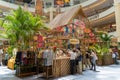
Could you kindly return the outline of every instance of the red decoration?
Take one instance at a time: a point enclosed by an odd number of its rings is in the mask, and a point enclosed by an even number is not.
[[[82,21],[80,21],[79,25],[81,29],[85,29],[85,23]]]
[[[43,42],[43,37],[40,35],[39,34],[37,40],[40,44],[40,42]]]
[[[62,27],[63,26],[60,26],[56,28],[57,31],[61,31]]]
[[[37,47],[39,48],[43,46],[43,44],[42,43],[38,43]]]
[[[89,34],[90,37],[94,37],[94,35],[91,31]]]
[[[63,31],[64,33],[64,28],[60,28],[62,29],[59,31]]]

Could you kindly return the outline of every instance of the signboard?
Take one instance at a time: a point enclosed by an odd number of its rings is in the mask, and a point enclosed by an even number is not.
[[[79,44],[79,40],[77,39],[70,39],[70,44]]]
[[[65,6],[69,6],[70,2],[70,0],[54,0],[54,4],[56,5]]]

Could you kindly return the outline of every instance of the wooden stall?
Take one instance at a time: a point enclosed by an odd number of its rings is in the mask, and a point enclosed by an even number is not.
[[[80,41],[83,36],[82,34],[82,37],[80,33],[81,31],[80,32],[81,29],[79,28],[84,27],[85,27],[84,23],[87,25],[85,26],[89,26],[88,23],[88,21],[82,10],[82,7],[80,6],[76,6],[78,7],[75,7],[66,11],[63,13],[59,14],[50,22],[49,26],[50,26],[52,30],[51,34],[52,32],[52,38],[48,40],[52,40],[55,41],[51,43],[54,43],[51,45],[55,45],[57,48],[61,48],[65,49],[69,48],[67,46],[67,44],[69,41],[74,43],[73,40],[75,40],[79,43],[78,44],[82,42]],[[70,74],[70,57],[66,56],[62,56],[60,57],[56,57],[53,62],[53,73],[54,77],[58,77],[63,76]],[[67,26],[70,30],[70,26],[68,25],[72,25],[72,30],[74,27],[74,26],[78,27],[74,29],[76,30],[74,33],[74,30],[72,34],[72,32],[69,32],[73,30],[68,31],[68,33],[65,28],[67,28],[64,26]],[[82,22],[79,21],[82,21],[83,19],[83,26],[82,24],[81,26]],[[62,41],[62,45],[61,42],[58,41]],[[78,22],[75,22],[76,21]],[[82,29],[83,31],[83,28]],[[61,45],[63,46],[60,46]],[[74,46],[75,48],[75,45]]]

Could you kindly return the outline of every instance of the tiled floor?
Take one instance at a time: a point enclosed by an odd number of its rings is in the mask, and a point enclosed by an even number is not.
[[[88,70],[84,72],[83,71],[83,75],[75,74],[77,75],[70,75],[63,77],[55,79],[51,79],[54,80],[120,80],[120,65],[109,65],[111,66],[107,66],[97,67],[97,70],[100,72],[96,72],[89,70]],[[23,78],[19,78],[14,75],[15,71],[11,70],[6,67],[0,66],[0,80],[45,80],[41,78],[37,78],[37,76],[35,75],[28,77]]]

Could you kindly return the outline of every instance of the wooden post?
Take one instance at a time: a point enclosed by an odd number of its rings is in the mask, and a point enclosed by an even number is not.
[[[41,16],[42,16],[43,12],[43,1],[41,0],[36,0],[35,13]]]

